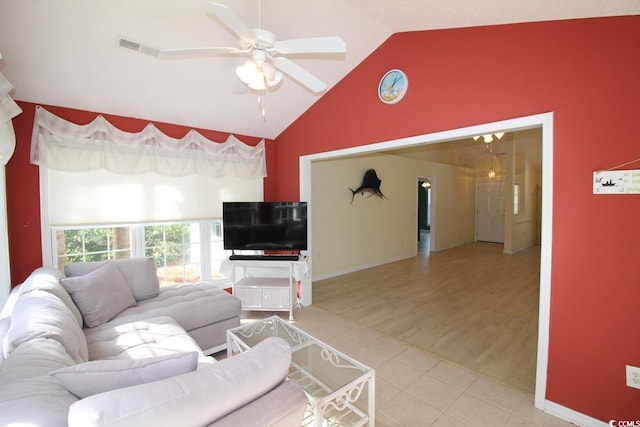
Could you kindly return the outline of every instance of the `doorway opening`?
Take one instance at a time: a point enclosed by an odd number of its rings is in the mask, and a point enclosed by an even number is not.
[[[434,179],[429,177],[418,177],[417,198],[417,252],[419,256],[424,255],[428,255],[431,249],[432,206],[433,204],[433,194],[432,190]]]
[[[536,361],[536,372],[534,404],[538,408],[544,410],[546,405],[546,395],[549,340],[551,285],[551,254],[553,207],[553,113],[544,113],[534,115],[439,132],[366,145],[362,145],[333,151],[308,155],[300,157],[300,199],[313,203],[313,195],[311,189],[311,162],[342,158],[369,153],[376,153],[408,147],[416,147],[456,140],[497,132],[507,132],[540,128],[542,136],[542,163],[540,217],[540,284],[538,322],[538,337]],[[303,303],[311,305],[312,284],[303,293],[309,297]],[[313,252],[313,235],[309,235],[309,252]],[[313,212],[309,216],[309,221],[313,224]],[[432,216],[432,225],[438,219]]]

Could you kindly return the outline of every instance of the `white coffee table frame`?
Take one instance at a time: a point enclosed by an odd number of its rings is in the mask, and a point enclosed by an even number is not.
[[[287,340],[291,346],[292,360],[289,376],[301,385],[307,396],[313,417],[305,420],[304,425],[312,425],[317,427],[350,425],[357,426],[367,425],[371,427],[375,425],[375,371],[338,351],[277,316],[271,317],[232,329],[227,331],[227,357],[247,350],[269,336],[278,336]],[[367,401],[366,410],[357,407],[356,403],[360,398],[365,387],[367,387]]]

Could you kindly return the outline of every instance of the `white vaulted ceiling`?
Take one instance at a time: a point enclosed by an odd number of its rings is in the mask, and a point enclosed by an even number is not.
[[[175,48],[213,46],[237,46],[237,40],[228,30],[206,15],[208,5],[202,0],[0,0],[0,70],[14,86],[13,99],[140,118],[273,139],[321,97],[287,78],[265,98],[266,120],[262,118],[257,96],[251,93],[233,94],[234,68],[244,62],[244,57],[215,57],[162,60],[117,47],[116,40],[118,35],[161,48]],[[346,42],[347,54],[342,58],[312,59],[300,57],[294,61],[332,87],[392,34],[397,32],[561,19],[640,14],[640,2],[636,0],[459,0],[454,2],[446,0],[262,0],[262,27],[275,33],[280,40],[296,38],[338,35]],[[228,7],[250,27],[258,27],[258,0],[217,0]]]

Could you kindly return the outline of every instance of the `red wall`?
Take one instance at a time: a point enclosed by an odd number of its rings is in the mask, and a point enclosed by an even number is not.
[[[12,285],[20,283],[36,268],[42,265],[39,177],[38,167],[30,164],[30,147],[36,104],[17,102],[24,111],[13,120],[16,136],[16,151],[6,167],[7,195],[7,212],[10,262]],[[50,112],[68,121],[79,124],[89,123],[96,118],[97,113],[52,106],[43,106]],[[108,121],[121,130],[129,132],[139,132],[150,122],[146,120],[103,114]],[[192,128],[166,123],[152,122],[161,131],[172,138],[182,138]],[[205,137],[211,140],[221,142],[226,140],[229,134],[209,130],[195,129]],[[233,135],[248,145],[255,145],[261,140],[254,137]],[[267,156],[267,170],[276,169]],[[267,151],[274,141],[265,140]],[[265,188],[270,187],[265,183]]]
[[[640,158],[640,16],[577,20],[395,34],[277,138],[273,153],[278,164],[292,166],[274,171],[278,199],[296,198],[299,194],[298,156],[546,112],[554,112],[554,156],[551,320],[547,399],[600,420],[640,420],[640,390],[625,387],[625,364],[640,366],[640,274],[638,270],[640,235],[640,195],[592,195],[592,172]],[[396,105],[383,105],[377,98],[376,87],[382,75],[390,68],[401,68],[409,75],[409,93]],[[640,169],[640,163],[627,167]]]

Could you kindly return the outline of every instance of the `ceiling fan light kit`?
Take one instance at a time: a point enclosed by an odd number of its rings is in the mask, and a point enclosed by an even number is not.
[[[265,90],[266,87],[262,73],[258,69],[258,67],[256,63],[248,59],[244,64],[236,68],[236,74],[241,81],[252,89],[257,90]]]
[[[265,63],[262,67],[262,71],[267,84],[269,87],[273,87],[277,85],[282,81],[283,75],[280,71],[275,69],[273,65],[269,63]]]
[[[214,3],[209,3],[209,10],[213,16],[236,36],[239,47],[200,47],[176,49],[158,49],[120,37],[117,42],[119,46],[159,58],[192,57],[196,56],[237,55],[250,56],[246,62],[236,68],[236,75],[247,87],[260,92],[265,91],[267,87],[275,87],[281,82],[285,74],[312,92],[320,93],[326,90],[326,84],[312,74],[284,56],[299,54],[311,55],[318,54],[345,54],[346,46],[343,40],[338,36],[305,38],[278,41],[274,33],[261,28],[252,29],[247,26],[225,5]],[[240,93],[236,89],[233,93]]]
[[[260,50],[254,50],[252,59],[247,60],[243,65],[236,67],[236,74],[240,80],[253,90],[262,91],[269,87],[273,87],[279,84],[282,79],[283,74],[270,63],[266,62],[267,56],[265,52]]]
[[[498,133],[482,135],[483,141],[484,143],[489,144],[494,141],[494,137],[499,140],[504,136],[505,132],[498,132]],[[474,141],[476,141],[482,136],[478,135],[473,137]]]

